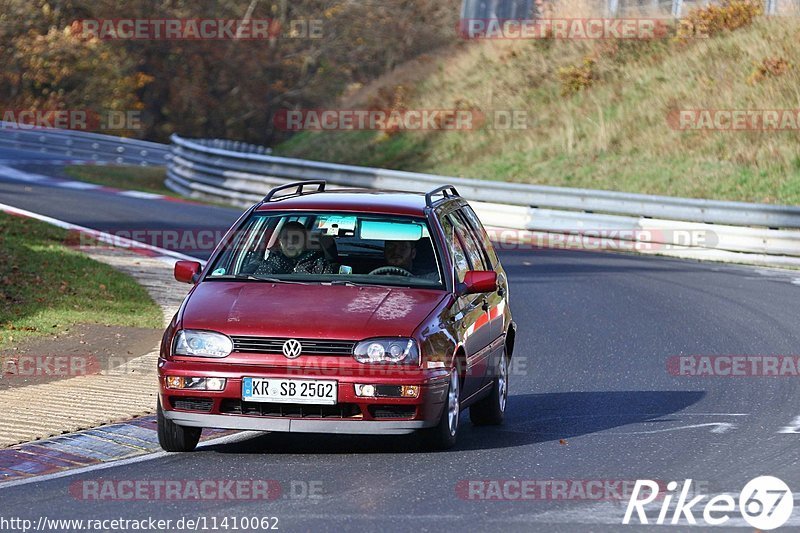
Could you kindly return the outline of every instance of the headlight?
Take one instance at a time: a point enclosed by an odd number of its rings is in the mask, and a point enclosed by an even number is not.
[[[218,333],[205,331],[183,330],[177,335],[174,346],[174,354],[179,355],[220,358],[228,356],[233,351],[233,344],[230,338],[225,335]]]
[[[377,338],[359,342],[354,349],[354,356],[357,361],[361,363],[383,363],[406,364],[419,364],[419,351],[416,343],[413,339],[405,338]]]

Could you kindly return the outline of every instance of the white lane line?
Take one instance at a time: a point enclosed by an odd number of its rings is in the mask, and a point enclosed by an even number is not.
[[[597,418],[632,418],[653,417],[652,419],[644,420],[637,420],[622,425],[663,422],[667,422],[671,420],[661,420],[666,415],[663,413],[614,413],[610,414],[555,415],[520,421],[513,420],[516,427],[525,427],[543,422],[554,420],[568,419]],[[749,416],[749,413],[676,413],[668,416],[684,417],[701,416],[723,416],[738,417]]]
[[[173,453],[162,451],[157,452],[115,461],[110,461],[44,475],[38,476],[0,483],[0,491],[7,488],[77,475],[100,470],[158,459],[163,457],[172,456],[178,457],[185,454]],[[263,434],[263,432],[247,431],[208,440],[200,443],[197,449],[200,450],[205,447],[235,443],[244,440]]]
[[[57,183],[58,187],[67,188],[81,190],[88,190],[99,189],[102,187],[96,184],[84,182],[74,181],[62,181]]]
[[[43,175],[23,171],[4,165],[0,165],[0,177],[21,181],[30,182],[52,182],[53,178]]]
[[[719,434],[724,433],[737,428],[735,424],[723,422],[716,423],[706,423],[689,425],[653,430],[647,430],[628,432],[613,432],[613,434],[618,435],[622,434],[627,435],[648,434],[652,434],[676,431],[686,429],[690,429],[706,427],[713,427],[710,432]]]
[[[784,434],[800,434],[800,416],[796,416],[790,423],[790,425],[782,427],[778,432]]]
[[[128,248],[149,250],[165,257],[182,260],[198,261],[205,264],[203,260],[180,253],[137,241],[113,235],[103,232],[36,213],[5,204],[0,203],[0,210],[7,213],[35,219],[51,224],[64,229],[76,231],[86,234],[101,242],[107,243],[119,248],[124,249]]]
[[[143,199],[162,199],[166,196],[159,194],[140,191],[126,190],[128,191],[122,191],[117,193],[117,195]]]

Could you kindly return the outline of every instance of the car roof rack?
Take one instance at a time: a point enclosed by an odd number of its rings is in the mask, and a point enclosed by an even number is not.
[[[278,201],[288,198],[321,192],[325,191],[326,181],[324,180],[308,180],[304,181],[293,182],[273,188],[264,198],[262,202]],[[297,188],[295,192],[291,194],[281,195],[273,200],[273,198],[278,191],[295,188]],[[317,189],[313,191],[304,191],[304,187],[316,185]]]
[[[432,190],[425,195],[426,205],[431,208],[434,204],[433,197],[434,196],[441,193],[442,197],[439,201],[443,201],[452,197],[460,197],[459,193],[453,185],[446,185],[439,187]]]

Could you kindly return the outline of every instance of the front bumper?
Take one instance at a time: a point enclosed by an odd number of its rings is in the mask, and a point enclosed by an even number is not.
[[[241,415],[222,415],[195,413],[180,411],[165,411],[164,416],[180,426],[201,427],[210,427],[223,429],[286,432],[315,433],[394,435],[411,433],[416,430],[435,425],[437,421],[415,420],[399,421],[389,420],[383,421],[351,420],[303,419],[261,417]]]
[[[283,432],[398,435],[437,425],[445,404],[449,373],[443,369],[410,371],[378,376],[363,376],[344,371],[327,372],[322,376],[312,370],[300,373],[279,368],[202,362],[171,361],[161,359],[159,363],[160,400],[164,416],[180,426]],[[244,376],[277,379],[324,379],[337,381],[337,405],[322,408],[273,403],[242,401],[242,380]],[[360,397],[355,394],[355,386],[358,382],[380,385],[418,385],[421,393],[415,398],[385,397]],[[225,389],[217,392],[186,389],[170,389],[165,386],[166,375],[227,378]]]

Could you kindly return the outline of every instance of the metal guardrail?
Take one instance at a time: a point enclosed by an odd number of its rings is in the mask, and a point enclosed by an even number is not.
[[[634,237],[620,237],[659,244],[666,255],[723,261],[744,262],[767,265],[800,267],[800,207],[717,201],[487,181],[312,161],[267,155],[266,149],[223,141],[192,140],[173,135],[172,160],[168,166],[167,186],[174,191],[192,197],[219,200],[242,206],[248,206],[260,200],[275,186],[290,180],[324,179],[335,185],[420,192],[426,192],[444,183],[454,184],[461,195],[470,200],[485,224],[524,232],[583,233],[595,231],[622,231]],[[693,232],[700,232],[709,237],[703,244],[686,246],[680,239]]]
[[[664,244],[679,252],[667,254],[715,260],[728,260],[800,267],[800,207],[713,201],[594,190],[565,188],[478,180],[270,156],[268,148],[231,140],[191,140],[172,135],[173,146],[78,131],[45,129],[21,129],[0,121],[0,146],[75,159],[116,164],[167,165],[167,187],[184,195],[224,201],[235,205],[248,206],[262,199],[274,186],[301,179],[324,179],[334,185],[425,192],[444,183],[454,184],[463,196],[471,201],[484,222],[497,228],[507,228],[521,232],[584,233],[595,231],[622,231],[635,237],[619,237]],[[674,237],[692,231],[700,231],[712,236],[704,245],[687,248]]]
[[[225,198],[235,198],[251,203],[259,200],[280,179],[324,179],[338,185],[420,192],[426,192],[435,186],[450,182],[457,187],[461,195],[470,200],[510,205],[590,213],[600,213],[703,223],[772,228],[800,228],[800,207],[693,199],[575,188],[568,188],[479,180],[277,157],[257,153],[232,151],[173,135],[173,162],[169,166],[169,182],[187,191],[211,192]]]
[[[171,155],[168,145],[139,140],[72,130],[44,128],[32,128],[17,124],[0,121],[0,148],[10,148],[72,159],[92,161],[102,163],[122,164],[146,166],[158,166],[167,164]]]

